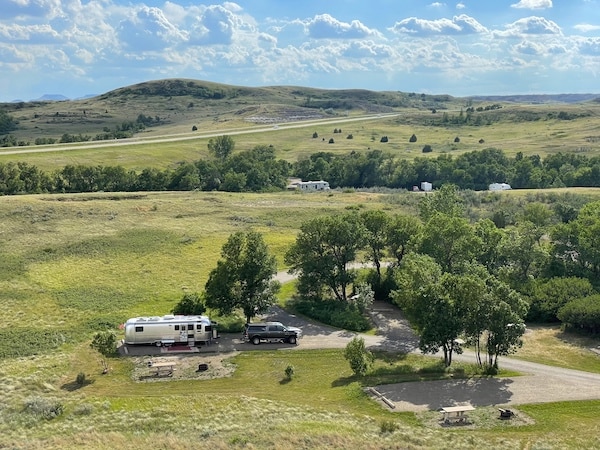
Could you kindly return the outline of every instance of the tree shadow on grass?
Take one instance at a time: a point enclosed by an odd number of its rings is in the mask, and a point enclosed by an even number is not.
[[[66,383],[65,382],[62,386],[61,384],[61,389],[69,392],[73,392],[82,388],[89,385],[93,384],[93,380],[86,379],[85,381],[81,382],[74,381]]]

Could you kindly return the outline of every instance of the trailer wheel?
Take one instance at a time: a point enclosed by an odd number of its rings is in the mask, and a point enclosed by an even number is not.
[[[291,336],[290,338],[289,336],[288,342],[291,344],[296,344],[297,341],[295,336]]]
[[[254,336],[252,339],[252,343],[255,345],[259,345],[260,343],[260,337],[258,336]]]

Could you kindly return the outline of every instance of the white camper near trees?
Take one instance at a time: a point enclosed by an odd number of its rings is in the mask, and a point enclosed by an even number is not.
[[[165,315],[161,317],[140,317],[128,319],[125,325],[125,337],[124,342],[129,345],[138,344],[165,346],[177,344],[182,345],[188,345],[192,346],[197,343],[208,343],[214,338],[216,338],[216,325],[206,316]]]

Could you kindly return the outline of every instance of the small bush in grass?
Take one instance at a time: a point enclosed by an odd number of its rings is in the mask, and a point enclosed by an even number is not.
[[[288,365],[285,370],[285,373],[286,379],[291,380],[294,374],[294,368],[292,365]]]
[[[52,400],[35,396],[37,397],[31,397],[24,401],[24,411],[30,414],[46,420],[51,420],[63,414],[64,410],[63,404],[55,400]]]
[[[399,429],[399,427],[397,423],[391,420],[383,420],[380,425],[380,430],[382,434],[385,433],[392,433],[397,430]]]
[[[78,386],[82,386],[85,385],[86,381],[86,377],[85,373],[81,372],[79,372],[76,377],[76,383]]]
[[[355,375],[364,376],[372,366],[374,361],[374,356],[370,351],[366,349],[364,339],[361,337],[354,337],[347,345],[344,352],[344,358],[349,361],[350,366]]]
[[[77,405],[73,410],[73,414],[81,416],[90,415],[93,413],[94,409],[93,405],[92,405],[88,403],[84,403],[84,404]]]

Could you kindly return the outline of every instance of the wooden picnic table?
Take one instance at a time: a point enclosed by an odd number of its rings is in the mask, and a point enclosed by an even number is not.
[[[175,369],[176,363],[172,362],[161,362],[157,363],[152,363],[149,367],[152,372],[155,376],[159,376],[163,375],[170,376],[172,375]]]
[[[463,423],[467,421],[468,416],[466,412],[475,410],[474,406],[468,405],[463,405],[461,406],[444,407],[440,409],[444,416],[444,422],[447,423],[455,422],[456,423]]]

